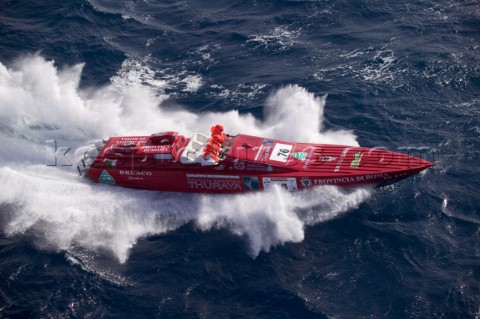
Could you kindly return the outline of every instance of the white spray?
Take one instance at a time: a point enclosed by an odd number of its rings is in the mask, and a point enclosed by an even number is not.
[[[48,249],[69,251],[79,246],[89,250],[110,250],[122,263],[127,260],[129,251],[140,237],[167,232],[193,221],[198,228],[206,231],[215,227],[225,227],[232,232],[248,239],[250,254],[254,257],[276,245],[288,242],[299,242],[303,240],[305,226],[321,222],[357,206],[369,196],[369,190],[359,189],[346,192],[335,187],[319,187],[311,192],[287,193],[277,188],[270,192],[222,196],[150,192],[93,184],[78,176],[74,167],[47,166],[49,147],[47,141],[56,140],[59,145],[77,148],[91,139],[124,134],[134,135],[139,134],[146,135],[159,131],[175,130],[188,135],[197,132],[207,132],[212,124],[222,123],[230,134],[241,133],[306,142],[327,142],[357,145],[355,136],[350,131],[324,131],[322,127],[325,97],[316,97],[304,89],[294,85],[281,88],[268,99],[265,110],[265,121],[261,122],[250,115],[241,115],[236,111],[196,114],[182,109],[164,110],[161,103],[168,97],[155,92],[148,86],[139,84],[120,88],[114,84],[98,89],[80,90],[78,86],[83,66],[79,65],[59,71],[53,63],[39,56],[30,56],[17,61],[10,69],[0,63],[0,144],[3,148],[0,154],[0,208],[10,211],[3,230],[9,236],[33,231],[37,245]]]

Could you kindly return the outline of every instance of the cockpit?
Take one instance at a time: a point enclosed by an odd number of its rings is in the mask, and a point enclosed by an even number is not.
[[[195,133],[186,146],[180,157],[180,162],[183,164],[190,164],[199,163],[203,166],[217,165],[220,160],[221,162],[224,152],[223,143],[225,140],[225,135],[222,125],[217,124],[211,128],[211,138],[201,133]]]

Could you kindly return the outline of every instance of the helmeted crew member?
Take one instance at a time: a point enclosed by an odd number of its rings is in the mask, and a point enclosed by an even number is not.
[[[222,144],[218,143],[218,139],[214,138],[217,136],[213,136],[215,137],[211,139],[210,138],[209,145],[211,145],[216,154],[219,155],[222,149],[221,145]]]
[[[219,160],[217,151],[213,145],[213,144],[210,143],[205,146],[204,151],[203,158],[206,160],[212,159],[216,162]]]
[[[225,135],[223,126],[221,124],[217,124],[217,125],[211,127],[211,137],[218,136],[220,143],[218,144],[222,144],[225,140]]]
[[[223,140],[222,142],[222,137],[220,135],[216,134],[217,135],[213,135],[210,140],[210,143],[216,145],[221,148],[222,146]]]

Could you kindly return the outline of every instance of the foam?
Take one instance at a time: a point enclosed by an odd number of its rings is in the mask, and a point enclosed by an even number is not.
[[[291,30],[286,27],[276,27],[267,34],[261,34],[251,35],[246,42],[248,44],[252,44],[256,47],[260,47],[266,49],[272,49],[277,52],[285,51],[292,47],[296,43],[301,31],[301,29],[295,30]]]
[[[262,251],[268,251],[274,246],[288,242],[299,242],[303,240],[305,227],[332,218],[355,207],[369,196],[370,192],[364,189],[356,189],[348,193],[335,187],[320,187],[311,192],[287,193],[277,188],[269,192],[230,196],[165,193],[133,190],[96,184],[78,176],[74,167],[46,167],[48,148],[47,140],[56,139],[61,146],[73,147],[72,153],[91,139],[123,134],[150,134],[157,131],[175,130],[184,133],[207,132],[213,123],[222,123],[231,134],[243,133],[297,141],[328,142],[357,145],[355,136],[349,131],[325,131],[322,126],[325,97],[319,97],[296,85],[285,86],[273,93],[266,103],[264,121],[260,121],[249,114],[240,114],[236,111],[196,114],[180,108],[164,110],[161,103],[169,96],[159,93],[154,87],[137,82],[130,87],[116,77],[112,84],[101,88],[78,89],[83,64],[58,70],[53,62],[36,55],[21,58],[9,68],[0,63],[0,142],[3,148],[0,157],[0,204],[15,205],[13,212],[8,217],[3,230],[9,236],[32,233],[39,248],[66,252],[70,259],[80,249],[92,251],[109,251],[122,263],[127,260],[130,251],[139,238],[166,233],[192,221],[201,232],[220,227],[247,239],[250,255],[255,257]]]

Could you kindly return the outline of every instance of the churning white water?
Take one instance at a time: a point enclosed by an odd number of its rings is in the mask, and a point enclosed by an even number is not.
[[[38,247],[68,251],[74,247],[90,250],[110,250],[122,263],[127,260],[129,251],[140,237],[172,231],[186,223],[192,222],[202,231],[221,227],[248,239],[250,254],[254,257],[278,244],[303,241],[305,227],[330,219],[357,206],[369,196],[370,190],[360,189],[346,191],[330,186],[320,187],[308,192],[288,193],[276,188],[269,192],[240,195],[209,195],[166,193],[134,190],[91,183],[78,175],[75,166],[60,166],[69,163],[52,163],[52,140],[56,141],[58,147],[72,147],[67,157],[89,140],[116,135],[148,135],[154,132],[174,130],[189,136],[195,132],[208,132],[211,124],[222,123],[230,134],[242,133],[296,141],[357,145],[356,138],[351,131],[325,131],[322,126],[325,97],[318,97],[302,88],[294,85],[284,87],[273,93],[266,102],[264,122],[249,115],[241,115],[236,111],[197,114],[179,107],[175,110],[162,108],[162,103],[168,96],[160,94],[151,87],[139,83],[131,86],[118,86],[114,80],[110,86],[85,90],[78,89],[83,64],[60,70],[56,68],[54,62],[37,55],[23,58],[8,67],[0,63],[0,192],[0,204],[7,212],[3,231],[8,235],[32,233]]]

